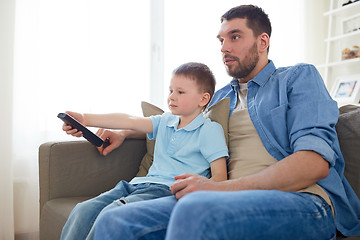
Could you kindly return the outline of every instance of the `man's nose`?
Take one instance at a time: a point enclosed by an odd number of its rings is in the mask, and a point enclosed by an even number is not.
[[[227,41],[225,40],[223,40],[221,47],[221,51],[222,53],[226,53],[230,52],[230,47]]]

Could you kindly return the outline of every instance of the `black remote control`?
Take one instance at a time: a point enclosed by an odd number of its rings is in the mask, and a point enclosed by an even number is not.
[[[71,127],[80,131],[83,133],[83,137],[96,146],[99,147],[103,145],[104,149],[105,148],[111,144],[107,141],[109,140],[104,141],[99,137],[88,129],[83,125],[75,119],[69,115],[65,113],[60,113],[56,116],[59,118],[68,125],[72,126]]]

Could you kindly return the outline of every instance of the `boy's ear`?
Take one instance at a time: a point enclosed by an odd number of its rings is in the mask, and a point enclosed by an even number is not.
[[[200,102],[199,105],[202,107],[206,106],[209,102],[210,100],[210,94],[208,93],[204,93]]]

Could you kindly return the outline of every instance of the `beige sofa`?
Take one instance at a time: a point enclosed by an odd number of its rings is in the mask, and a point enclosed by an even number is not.
[[[40,194],[40,240],[52,240],[59,239],[62,228],[69,214],[76,203],[95,196],[105,191],[114,187],[116,183],[122,179],[129,180],[133,178],[139,170],[139,166],[142,159],[146,152],[146,144],[145,140],[128,139],[121,146],[106,157],[100,156],[96,149],[90,143],[83,141],[61,142],[50,142],[42,144],[39,149],[39,172]],[[346,162],[345,175],[359,197],[360,194],[360,108],[355,106],[345,106],[340,109],[340,115],[337,127],[340,144]],[[348,239],[360,239],[360,237],[345,238]],[[336,239],[343,239],[340,236]]]

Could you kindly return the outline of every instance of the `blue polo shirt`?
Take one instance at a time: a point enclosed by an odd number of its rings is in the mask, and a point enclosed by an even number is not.
[[[177,130],[180,118],[170,113],[165,113],[162,115],[151,116],[153,127],[153,133],[148,135],[149,139],[155,139],[154,161],[146,177],[136,177],[130,183],[134,184],[146,182],[159,183],[171,186],[174,181],[174,177],[183,173],[198,174],[209,178],[211,174],[210,169],[210,163],[215,160],[222,157],[228,157],[228,152],[222,127],[221,125],[206,118],[201,113],[189,124],[183,128]]]
[[[340,149],[335,126],[337,122],[339,111],[336,103],[330,96],[319,73],[314,66],[306,64],[300,64],[290,67],[276,69],[272,61],[269,61],[268,65],[253,79],[247,83],[248,90],[247,99],[248,112],[263,144],[267,150],[275,159],[280,160],[300,150],[310,150],[318,153],[330,163],[329,176],[317,182],[328,194],[332,202],[335,212],[337,229],[345,235],[360,235],[360,201],[343,174],[345,163]],[[231,83],[216,92],[209,107],[225,97],[230,97],[230,115],[235,107],[239,88],[238,79],[233,79]]]

